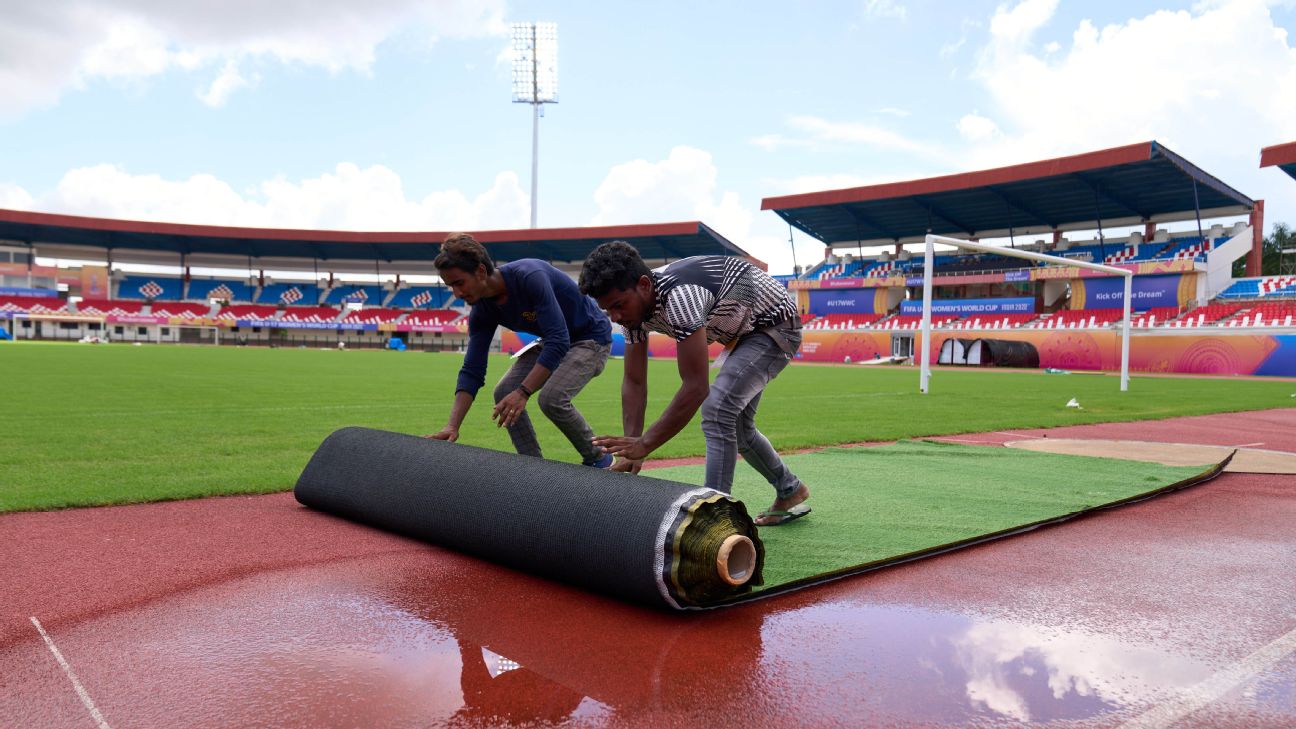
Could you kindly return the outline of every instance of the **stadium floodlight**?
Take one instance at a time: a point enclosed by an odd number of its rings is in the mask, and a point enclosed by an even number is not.
[[[920,373],[920,392],[926,394],[929,388],[931,348],[931,307],[934,254],[934,245],[938,243],[964,249],[1067,266],[1089,269],[1124,277],[1123,317],[1120,323],[1122,344],[1121,361],[1120,390],[1127,391],[1129,382],[1128,366],[1131,325],[1132,270],[1039,253],[1033,251],[993,246],[937,235],[927,234],[925,240],[921,334]]]
[[[526,22],[512,24],[512,99],[514,103],[526,103],[532,105],[533,111],[531,202],[531,228],[537,227],[538,211],[538,151],[539,119],[542,115],[542,104],[558,102],[557,49],[557,23]]]

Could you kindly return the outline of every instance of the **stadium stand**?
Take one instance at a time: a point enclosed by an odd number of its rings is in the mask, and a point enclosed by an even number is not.
[[[218,299],[233,303],[251,303],[256,291],[244,281],[228,279],[191,279],[185,299],[192,301],[206,301],[212,299]],[[172,298],[179,300],[179,296],[165,298]]]
[[[864,314],[830,314],[821,316],[810,321],[804,328],[808,330],[845,330],[869,327],[883,317],[878,314]]]
[[[285,308],[279,320],[293,322],[327,323],[336,321],[341,313],[338,309],[330,307],[290,307]]]
[[[66,302],[52,295],[48,297],[2,295],[0,299],[0,312],[32,314],[49,314],[62,313],[66,311]]]
[[[1182,259],[1203,260],[1213,247],[1211,239],[1203,239],[1195,235],[1187,238],[1172,238],[1167,245],[1154,255],[1153,260],[1177,260]]]
[[[827,258],[813,266],[802,275],[802,279],[819,279],[819,273],[837,264],[835,261],[831,262]]]
[[[348,284],[335,287],[327,292],[320,304],[325,305],[339,305],[350,302],[374,306],[382,306],[389,293],[379,285],[352,285]]]
[[[104,300],[84,299],[77,304],[77,313],[96,315],[137,315],[142,314],[145,302],[136,302],[116,300]]]
[[[278,311],[278,307],[263,305],[236,305],[224,306],[214,318],[224,320],[268,320],[276,318]]]
[[[1234,282],[1224,291],[1219,294],[1217,298],[1224,299],[1257,299],[1271,297],[1296,297],[1296,276],[1271,276],[1261,278],[1241,279]]]
[[[884,330],[902,330],[917,329],[921,327],[922,315],[897,315],[874,324],[872,328]],[[930,324],[934,327],[940,327],[958,320],[960,317],[953,315],[932,315]]]
[[[1114,308],[1112,309],[1095,309],[1061,310],[1029,324],[1028,328],[1053,329],[1068,329],[1106,327],[1122,318],[1123,314],[1122,309]]]
[[[421,310],[410,312],[407,317],[402,323],[413,325],[442,325],[452,323],[460,317],[460,312],[446,309],[437,309],[435,310]]]
[[[1124,254],[1128,247],[1123,243],[1113,243],[1101,244],[1095,243],[1083,245],[1072,245],[1065,250],[1056,250],[1049,252],[1060,257],[1092,262],[1104,262],[1109,257],[1120,254]]]
[[[210,312],[211,306],[206,303],[176,302],[155,302],[152,306],[151,313],[156,316],[168,316],[174,318],[193,319],[207,317]]]
[[[1222,323],[1224,327],[1270,327],[1277,326],[1290,327],[1296,319],[1296,302],[1286,301],[1276,301],[1274,302],[1258,302],[1249,305],[1237,315]]]
[[[1192,328],[1217,323],[1237,313],[1243,306],[1239,304],[1211,304],[1194,309],[1176,320],[1168,323],[1167,326],[1174,328]]]
[[[1138,247],[1134,246],[1129,246],[1113,254],[1108,255],[1102,262],[1106,265],[1114,265],[1133,261],[1137,259],[1138,251]]]
[[[1005,329],[1018,328],[1036,318],[1036,314],[1031,313],[1027,314],[975,314],[961,320],[952,322],[949,328],[956,329]]]
[[[262,287],[256,298],[256,303],[275,305],[282,303],[288,305],[316,306],[321,292],[314,282],[285,282],[283,283],[273,283]]]
[[[426,307],[435,309],[458,305],[451,302],[453,298],[452,292],[446,287],[413,287],[398,290],[387,305],[388,308],[408,309]]]
[[[349,311],[341,320],[342,323],[375,324],[395,322],[407,312],[402,310],[389,308],[367,308]]]
[[[821,268],[817,276],[818,279],[843,278],[849,278],[857,276],[862,269],[862,261],[856,260],[852,260],[848,262],[840,262],[834,265]]]
[[[178,278],[171,278],[151,276],[128,275],[118,285],[116,299],[146,300],[181,300],[183,293],[183,281]]]
[[[1180,316],[1182,310],[1177,307],[1158,307],[1133,315],[1133,328],[1152,328],[1172,322]]]
[[[896,270],[896,261],[876,261],[864,268],[860,273],[861,277],[881,278],[889,276],[892,272]]]

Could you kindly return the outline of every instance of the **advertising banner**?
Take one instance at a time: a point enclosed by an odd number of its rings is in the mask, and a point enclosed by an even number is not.
[[[1134,310],[1144,310],[1156,307],[1180,307],[1183,303],[1180,295],[1181,283],[1184,277],[1177,275],[1164,276],[1135,276],[1132,282],[1132,300],[1131,305]],[[1121,308],[1124,303],[1124,279],[1120,277],[1086,279],[1072,284],[1072,307],[1092,309]]]
[[[307,322],[272,320],[261,320],[236,320],[235,327],[256,327],[282,329],[313,330],[328,330],[332,331],[347,330],[376,331],[378,327],[374,324],[349,323],[342,325],[336,322]]]
[[[400,332],[428,332],[451,333],[466,333],[466,326],[451,324],[442,324],[438,325],[428,324],[404,324],[402,323],[383,328],[386,330]]]
[[[874,313],[874,307],[876,296],[876,289],[857,289],[848,291],[835,291],[815,290],[809,291],[809,313],[819,316],[827,314],[844,313]]]
[[[82,266],[80,270],[80,294],[83,298],[94,299],[107,299],[110,295],[109,273],[106,266]]]
[[[48,289],[42,289],[18,287],[6,287],[0,286],[0,296],[12,296],[35,297],[50,298],[57,297],[58,292]]]
[[[166,316],[138,315],[108,315],[105,320],[110,323],[125,324],[140,324],[144,325],[167,324],[171,324],[171,318]]]
[[[1035,298],[1017,298],[972,299],[964,300],[932,300],[932,314],[965,316],[975,314],[1018,314],[1035,312]],[[901,303],[901,314],[919,315],[922,313],[922,301],[909,300]]]

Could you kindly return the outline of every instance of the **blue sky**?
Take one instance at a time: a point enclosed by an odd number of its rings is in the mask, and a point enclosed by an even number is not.
[[[1296,184],[1274,169],[1257,170],[1259,147],[1296,139],[1296,54],[1287,35],[1296,16],[1289,4],[1249,0],[1187,4],[1045,0],[949,3],[885,0],[809,3],[740,2],[678,3],[433,2],[325,0],[309,3],[18,0],[0,32],[0,207],[180,222],[378,230],[524,228],[529,218],[530,109],[509,102],[508,22],[534,20],[558,22],[560,99],[541,122],[540,226],[549,227],[703,219],[782,272],[791,268],[786,226],[758,206],[765,196],[976,169],[1156,139],[1253,197],[1268,199],[1268,219],[1296,221]],[[822,246],[797,233],[801,264],[821,257]]]

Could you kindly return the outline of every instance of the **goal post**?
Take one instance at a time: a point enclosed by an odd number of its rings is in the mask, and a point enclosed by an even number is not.
[[[927,394],[929,388],[932,341],[931,318],[934,247],[937,243],[963,249],[1098,271],[1124,277],[1123,315],[1120,325],[1121,347],[1120,391],[1127,391],[1129,383],[1128,363],[1131,325],[1132,271],[1123,268],[1077,260],[1025,250],[988,245],[931,234],[925,236],[921,333],[920,374],[920,393]]]

